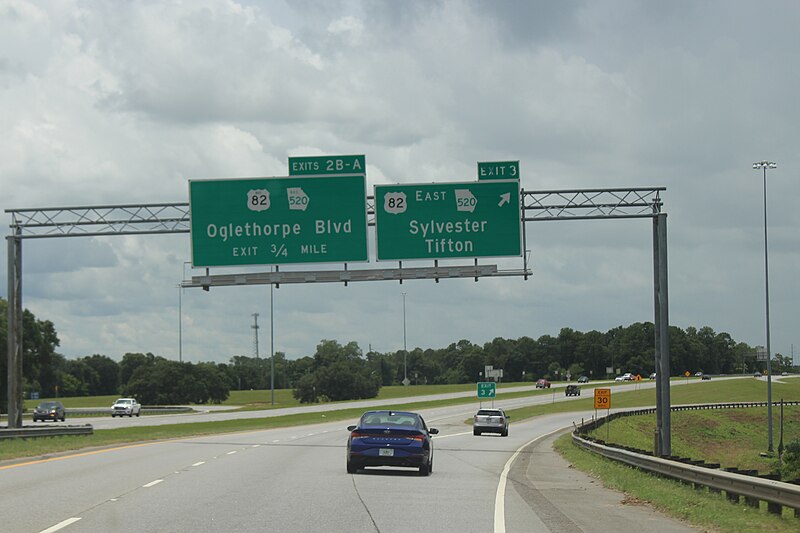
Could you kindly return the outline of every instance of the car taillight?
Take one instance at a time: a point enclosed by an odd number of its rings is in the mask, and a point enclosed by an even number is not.
[[[410,435],[406,438],[408,438],[411,440],[422,442],[425,440],[424,435],[420,434],[416,435]]]

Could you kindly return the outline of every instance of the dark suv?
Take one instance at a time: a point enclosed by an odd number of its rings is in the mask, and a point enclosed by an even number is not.
[[[571,384],[566,386],[565,391],[565,396],[580,396],[580,387],[577,385]]]

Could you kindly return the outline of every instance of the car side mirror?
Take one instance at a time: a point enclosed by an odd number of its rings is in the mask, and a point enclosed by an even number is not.
[[[436,428],[429,428],[428,431],[429,434],[434,435],[439,433],[439,430]]]
[[[354,425],[349,425],[351,426],[347,426],[347,430],[350,431],[352,431],[358,426]]]
[[[506,418],[509,419],[512,417],[510,415],[506,415]]]

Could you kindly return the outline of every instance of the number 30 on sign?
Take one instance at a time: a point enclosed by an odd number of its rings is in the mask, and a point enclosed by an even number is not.
[[[596,388],[594,391],[594,409],[611,409],[611,389],[607,388]]]

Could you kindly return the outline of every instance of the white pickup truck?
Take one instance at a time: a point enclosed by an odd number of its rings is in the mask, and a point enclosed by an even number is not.
[[[111,416],[113,417],[126,415],[130,417],[134,415],[138,417],[140,416],[141,406],[134,398],[120,398],[113,403],[111,410]]]

